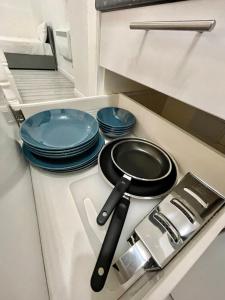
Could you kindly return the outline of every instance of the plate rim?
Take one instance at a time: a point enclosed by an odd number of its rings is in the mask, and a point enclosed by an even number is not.
[[[39,168],[46,170],[54,171],[55,170],[68,170],[66,169],[71,168],[71,166],[65,167],[58,167],[60,166],[53,167],[39,166],[41,165],[37,163],[32,161],[25,153],[24,148],[22,145],[22,150],[23,154],[26,159],[27,160],[33,165]],[[99,143],[98,148],[99,146],[99,151],[92,157],[87,161],[77,166],[77,168],[84,166],[90,162],[91,162],[95,159],[97,159],[99,154],[101,150],[105,144],[105,140],[100,134],[99,137]],[[27,150],[29,155],[30,154],[30,152],[32,156],[34,154],[31,151]],[[41,157],[37,159],[40,161],[41,161]],[[57,160],[56,163],[57,165]],[[46,157],[45,159],[47,159]],[[75,168],[76,170],[76,167]]]
[[[27,122],[36,116],[40,114],[46,113],[46,112],[67,110],[74,111],[81,113],[88,116],[95,121],[96,125],[96,128],[92,136],[88,141],[92,138],[97,134],[99,130],[99,126],[98,122],[95,117],[93,117],[90,113],[76,109],[59,108],[57,109],[50,109],[39,112],[31,116],[24,121],[21,126],[19,130],[19,134],[22,140],[33,147],[45,150],[63,150],[70,149],[76,147],[81,146],[85,143],[79,143],[79,144],[68,147],[58,147],[46,146],[39,144],[40,143],[36,141],[37,145],[32,144],[32,142],[27,141],[24,137],[22,133],[22,129],[23,130],[26,123]]]

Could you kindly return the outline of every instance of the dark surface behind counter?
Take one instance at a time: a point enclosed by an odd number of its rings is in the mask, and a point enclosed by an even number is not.
[[[107,11],[120,9],[129,8],[140,6],[151,5],[156,4],[160,4],[172,2],[182,1],[184,0],[96,0],[95,3],[96,9],[100,11]]]

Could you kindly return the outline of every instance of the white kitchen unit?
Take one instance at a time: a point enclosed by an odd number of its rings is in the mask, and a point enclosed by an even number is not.
[[[105,288],[99,293],[94,293],[90,287],[90,279],[107,226],[99,228],[95,221],[98,210],[106,198],[111,189],[102,179],[97,166],[91,169],[77,173],[61,174],[55,174],[31,167],[31,173],[41,237],[46,272],[50,297],[54,300],[91,299],[136,299],[163,300],[170,294],[199,258],[215,239],[219,233],[225,226],[225,208],[215,215],[182,251],[162,270],[156,273],[147,273],[131,286],[127,285],[120,285],[112,269]],[[122,94],[117,95],[92,97],[51,102],[31,104],[13,105],[14,110],[21,110],[26,118],[34,113],[51,108],[75,108],[83,110],[95,115],[98,109],[105,106],[113,105],[128,109],[137,116],[137,125],[134,132],[135,136],[147,138],[160,145],[174,157],[178,164],[179,178],[190,171],[197,175],[225,196],[224,176],[225,172],[225,159],[223,155],[146,108]],[[114,260],[129,247],[125,239],[127,238],[136,224],[158,201],[139,202],[132,199],[132,203],[118,248]],[[135,213],[138,206],[139,212],[136,217]]]
[[[36,212],[32,183],[29,166],[22,157],[20,149],[15,139],[15,131],[18,130],[17,125],[8,123],[0,112],[0,208],[0,238],[1,242],[0,259],[0,299],[5,300],[49,300],[47,284],[45,274],[38,226]]]
[[[221,233],[192,268],[184,278],[177,286],[172,293],[172,297],[176,300],[190,300],[188,299],[209,300],[214,299],[219,300],[223,300],[225,293],[224,279],[225,261],[225,234]]]
[[[180,100],[219,117],[225,119],[225,91],[224,87],[225,67],[224,51],[225,45],[225,1],[221,0],[190,0],[170,3],[159,5],[155,5],[117,11],[106,12],[101,14],[100,65],[105,68]],[[131,30],[129,25],[133,22],[168,21],[201,20],[209,20],[207,19],[216,20],[216,27],[210,32],[200,33],[196,31],[151,30]]]

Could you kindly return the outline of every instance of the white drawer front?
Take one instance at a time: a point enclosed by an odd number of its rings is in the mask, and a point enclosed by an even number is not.
[[[101,66],[148,86],[160,91],[222,118],[225,119],[225,89],[224,85],[225,71],[225,57],[224,53],[225,45],[225,1],[221,0],[191,0],[179,2],[104,13],[101,18],[101,38],[100,61]],[[181,31],[159,31],[129,30],[130,22],[166,20],[200,20],[202,19],[216,19],[217,23],[213,31],[204,33]]]

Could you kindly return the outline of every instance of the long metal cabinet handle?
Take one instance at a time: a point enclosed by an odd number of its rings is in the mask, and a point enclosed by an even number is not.
[[[159,21],[139,22],[134,22],[130,23],[130,29],[137,30],[167,30],[186,31],[199,31],[197,32],[211,31],[213,30],[216,24],[216,20],[187,20],[185,21]]]

